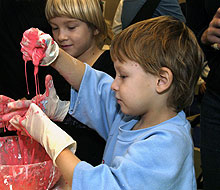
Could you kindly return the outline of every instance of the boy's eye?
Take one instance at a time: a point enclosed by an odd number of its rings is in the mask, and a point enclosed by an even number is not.
[[[71,30],[75,29],[77,27],[75,26],[68,26],[68,29]]]
[[[123,79],[124,79],[128,76],[123,75],[118,76]]]
[[[58,27],[51,27],[53,31],[58,29]]]

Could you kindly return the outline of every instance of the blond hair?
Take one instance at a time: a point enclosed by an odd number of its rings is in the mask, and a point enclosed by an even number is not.
[[[53,18],[65,16],[66,17],[77,19],[86,23],[92,29],[96,29],[100,32],[99,33],[96,37],[96,43],[99,48],[103,46],[105,39],[106,41],[108,31],[107,26],[104,19],[100,2],[100,0],[47,0],[46,6],[45,9],[45,14],[48,21]]]
[[[111,47],[111,56],[113,61],[118,60],[121,62],[125,61],[125,57],[140,64],[145,71],[154,75],[159,75],[159,72],[162,67],[166,67],[170,69],[173,74],[172,90],[168,98],[167,105],[173,108],[177,112],[192,104],[195,86],[201,73],[204,60],[204,56],[195,36],[193,33],[184,23],[169,16],[162,16],[158,17],[139,22],[130,26],[120,33],[113,39]]]

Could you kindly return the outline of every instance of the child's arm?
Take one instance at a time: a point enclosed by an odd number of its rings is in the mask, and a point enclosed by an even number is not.
[[[77,157],[67,148],[60,153],[55,161],[57,166],[58,166],[59,170],[62,174],[65,180],[70,186],[72,185],[73,173],[76,166],[80,161],[78,157]]]
[[[86,69],[80,87],[79,91],[71,90],[71,93],[69,113],[70,115],[89,127],[94,129],[105,139],[107,139],[108,134],[114,120],[118,117],[120,118],[124,116],[121,115],[120,109],[115,98],[115,93],[111,89],[111,85],[113,80],[110,76],[103,72],[95,70],[88,65],[86,65]]]
[[[54,63],[51,64],[52,67],[58,71],[73,88],[77,90],[79,89],[81,83],[85,70],[85,64],[69,55],[64,50],[60,49],[59,52],[58,58],[56,59]]]

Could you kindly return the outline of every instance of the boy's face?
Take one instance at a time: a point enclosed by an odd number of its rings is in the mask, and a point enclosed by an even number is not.
[[[66,17],[56,17],[52,19],[49,22],[52,28],[52,31],[54,39],[58,44],[60,48],[61,48],[72,56],[78,58],[79,60],[81,56],[82,56],[94,46],[96,45],[94,35],[95,35],[91,28],[89,28],[87,24],[77,19],[70,18]]]
[[[120,106],[123,113],[125,114],[138,116],[143,115],[153,110],[157,95],[156,89],[155,89],[157,81],[157,77],[149,73],[146,73],[141,66],[137,63],[133,61],[127,60],[125,62],[121,63],[117,60],[114,64],[116,72],[116,76],[113,82],[111,87],[115,92],[117,101]]]

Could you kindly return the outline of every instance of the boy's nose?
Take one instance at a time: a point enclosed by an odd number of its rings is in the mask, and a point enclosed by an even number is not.
[[[116,77],[112,83],[111,88],[111,89],[115,91],[116,91],[120,88],[119,87],[117,83],[117,81]]]
[[[63,32],[59,32],[58,36],[58,40],[61,41],[66,40],[67,39],[67,35]]]

